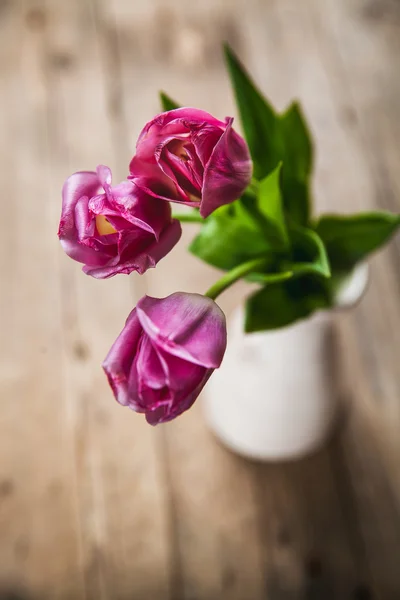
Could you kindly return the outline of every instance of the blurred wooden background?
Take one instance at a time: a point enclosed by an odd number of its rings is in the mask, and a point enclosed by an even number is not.
[[[198,2],[155,0],[0,0],[0,171],[1,175],[0,262],[0,399],[0,600],[54,599],[59,600],[300,600],[398,600],[400,596],[400,257],[399,238],[373,259],[370,291],[356,310],[338,319],[343,375],[342,389],[348,408],[346,423],[327,449],[304,461],[282,465],[255,465],[230,454],[213,439],[203,421],[201,404],[172,424],[153,429],[140,417],[116,405],[99,366],[137,298],[146,292],[161,296],[177,290],[204,291],[216,273],[185,252],[183,243],[145,278],[122,276],[99,282],[81,274],[80,266],[63,255],[56,237],[60,207],[60,187],[70,173],[105,163],[112,167],[116,181],[125,176],[139,129],[159,110],[157,91],[164,89],[180,102],[209,110],[221,118],[235,112],[221,58],[220,41],[230,41],[273,102],[281,109],[297,96],[302,100],[317,143],[315,191],[317,209],[350,211],[375,207],[400,210],[400,3],[396,0],[203,0]],[[245,288],[239,285],[235,295],[222,297],[222,305],[229,313]],[[195,230],[187,225],[184,243]]]

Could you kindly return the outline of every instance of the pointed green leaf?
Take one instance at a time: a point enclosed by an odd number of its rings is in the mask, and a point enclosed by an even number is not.
[[[313,156],[311,137],[299,105],[295,102],[281,115],[277,114],[254,83],[238,59],[229,47],[225,45],[225,54],[231,81],[234,91],[245,136],[249,146],[254,165],[254,178],[261,180],[277,167],[279,162],[283,162],[282,179],[282,191],[285,209],[291,221],[296,224],[306,226],[309,220],[310,206],[309,178],[312,170]]]
[[[262,230],[258,227],[257,223],[240,203],[240,200],[230,205],[221,207],[205,220],[199,233],[192,242],[189,248],[191,252],[209,264],[224,270],[229,270],[242,263],[256,257],[265,255],[273,257],[271,247]]]
[[[180,105],[170,98],[167,94],[162,91],[158,94],[160,95],[160,99],[163,111],[168,111],[180,108]]]
[[[323,242],[316,232],[310,229],[302,228],[292,228],[290,233],[292,244],[292,254],[290,262],[285,264],[289,269],[294,271],[295,274],[315,274],[327,278],[331,275],[329,262],[327,253]]]
[[[266,286],[254,294],[247,300],[245,310],[245,332],[254,332],[280,328],[291,324],[300,319],[306,318],[316,310],[330,307],[330,298],[325,289],[322,280],[311,275],[306,275],[301,277]]]
[[[281,133],[283,140],[283,154],[282,159],[283,163],[282,186],[285,208],[293,222],[304,225],[308,224],[311,208],[309,185],[309,180],[313,165],[313,153],[312,138],[298,102],[294,102],[280,117]]]
[[[226,44],[225,49],[225,56],[231,81],[236,99],[244,132],[254,164],[254,176],[258,179],[262,179],[276,167],[281,155],[281,145],[279,121],[273,109],[255,85],[243,66],[230,48]]]
[[[264,238],[270,247],[278,252],[282,250],[285,246],[285,245],[274,223],[266,217],[264,213],[260,210],[258,192],[257,193],[252,190],[247,190],[238,201],[234,202],[235,214],[235,218],[242,220],[242,222],[247,222],[252,225],[250,226],[262,232]]]
[[[269,223],[271,227],[271,236],[284,247],[288,245],[288,236],[283,208],[283,202],[280,185],[281,163],[276,168],[276,169],[261,181],[259,185],[258,196],[258,206],[261,213]]]
[[[284,161],[293,178],[300,180],[307,179],[312,172],[313,162],[313,152],[312,137],[298,102],[293,102],[284,113],[280,115],[281,129],[284,141]]]
[[[234,202],[231,206],[232,208],[227,210],[227,213],[233,217],[247,224],[250,228],[254,229],[254,228],[258,229],[260,224],[259,221],[260,214],[257,208],[257,202],[255,194],[248,190],[243,194],[241,198]]]
[[[387,212],[370,212],[351,215],[326,215],[321,217],[316,226],[316,231],[325,244],[332,267],[338,270],[347,270],[376,250],[388,241],[400,225],[400,216]]]

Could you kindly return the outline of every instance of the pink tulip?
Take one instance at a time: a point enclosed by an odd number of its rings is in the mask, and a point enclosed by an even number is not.
[[[252,173],[252,164],[247,144],[232,128],[233,118],[227,118],[225,122],[220,121],[204,111],[191,108],[182,108],[159,114],[146,125],[139,137],[136,148],[137,152],[130,164],[130,178],[146,178],[148,186],[146,190],[151,194],[161,196],[167,200],[200,208],[201,216],[206,217],[221,205],[230,203],[240,197],[250,182]]]
[[[63,248],[70,257],[84,264],[83,271],[87,274],[97,278],[107,278],[119,273],[128,274],[133,271],[143,274],[148,268],[152,267],[171,250],[180,238],[181,230],[179,222],[172,219],[170,206],[164,202],[147,193],[133,181],[125,181],[115,186],[111,186],[111,170],[105,166],[98,166],[95,172],[78,172],[69,177],[63,187],[62,211],[58,234]]]
[[[214,301],[201,295],[188,293],[175,293],[165,298],[158,299],[146,296],[139,301],[136,308],[131,312],[122,331],[102,364],[116,398],[119,403],[145,415],[148,422],[153,425],[173,419],[191,407],[214,370],[220,366],[226,347],[226,326],[224,314]]]

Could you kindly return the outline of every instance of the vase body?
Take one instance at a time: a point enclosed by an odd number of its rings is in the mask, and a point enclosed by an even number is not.
[[[204,399],[207,419],[213,431],[229,448],[247,457],[262,460],[282,460],[300,457],[319,447],[325,440],[332,429],[338,411],[333,356],[333,319],[331,313],[321,314],[282,329],[246,335],[243,331],[243,315],[240,309],[234,315],[229,327],[227,351],[221,368],[215,372],[206,389]]]
[[[332,430],[339,412],[339,386],[340,377],[334,331],[334,323],[338,310],[349,310],[362,298],[369,281],[369,266],[365,263],[357,266],[339,288],[334,299],[334,310],[316,313],[308,319],[280,329],[245,335],[243,328],[243,309],[237,310],[230,321],[228,331],[228,346],[222,365],[212,376],[204,394],[206,417],[212,430],[223,443],[234,451],[249,458],[261,460],[286,460],[300,458],[319,448],[326,440]]]

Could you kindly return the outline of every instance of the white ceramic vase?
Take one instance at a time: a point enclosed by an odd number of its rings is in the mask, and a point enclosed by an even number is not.
[[[252,459],[276,461],[299,458],[319,448],[325,441],[331,431],[338,413],[338,405],[333,340],[333,319],[335,311],[317,313],[308,319],[278,330],[249,334],[243,333],[243,312],[241,308],[234,313],[228,332],[228,347],[221,367],[212,376],[204,394],[206,417],[211,428],[220,440],[233,451]],[[361,298],[368,281],[368,265],[362,265],[356,269],[337,295],[336,304],[339,309],[350,308]]]

